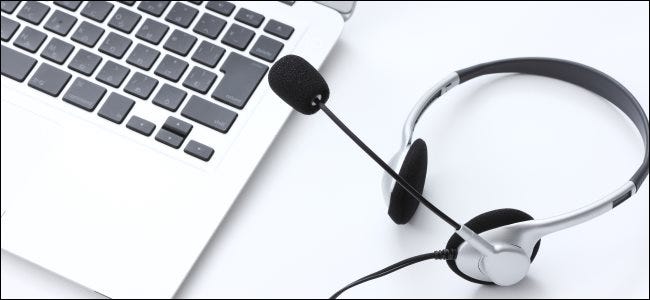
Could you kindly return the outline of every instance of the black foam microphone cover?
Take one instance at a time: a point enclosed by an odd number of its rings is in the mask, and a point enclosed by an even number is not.
[[[289,105],[299,112],[308,115],[313,114],[319,110],[319,106],[315,104],[314,100],[320,95],[320,102],[325,103],[329,96],[329,89],[327,83],[321,75],[311,64],[301,57],[294,55],[287,55],[278,60],[270,69],[268,79],[271,89],[283,100]]]

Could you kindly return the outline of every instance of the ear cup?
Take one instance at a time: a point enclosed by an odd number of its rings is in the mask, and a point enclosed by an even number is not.
[[[471,229],[476,233],[479,234],[486,231],[511,224],[531,220],[534,218],[522,211],[509,208],[504,209],[499,209],[486,212],[475,217],[464,225]],[[461,272],[458,268],[454,260],[447,260],[447,264],[454,273],[467,280],[479,284],[492,285],[495,283],[475,279]],[[457,249],[465,241],[457,234],[453,234],[447,244],[446,249]],[[541,241],[540,239],[535,245],[530,259],[532,263],[538,251]]]
[[[415,189],[421,194],[425,183],[427,168],[427,149],[426,144],[422,139],[417,139],[410,147],[400,168],[399,175],[403,178]],[[391,194],[389,205],[388,214],[395,223],[400,224],[405,224],[411,219],[418,207],[419,201],[413,197],[403,188],[396,182]]]

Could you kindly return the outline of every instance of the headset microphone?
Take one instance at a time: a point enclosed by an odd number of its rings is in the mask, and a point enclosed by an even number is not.
[[[444,250],[409,258],[360,279],[346,286],[331,297],[336,298],[346,290],[364,282],[386,275],[409,265],[428,259],[444,259],[453,272],[471,282],[482,284],[512,285],[524,278],[537,253],[543,236],[583,223],[615,208],[633,195],[648,175],[649,155],[649,127],[647,118],[639,103],[630,92],[614,79],[596,69],[571,61],[549,58],[517,58],[495,61],[477,65],[454,72],[427,92],[415,106],[405,122],[400,150],[394,155],[390,166],[380,158],[353,133],[326,105],[330,93],[327,83],[315,68],[300,56],[288,55],[278,60],[269,71],[268,80],[271,88],[278,96],[297,111],[307,115],[313,114],[321,110],[354,142],[386,172],[384,179],[384,195],[389,201],[389,215],[396,224],[406,224],[413,215],[419,202],[455,229]],[[462,225],[452,219],[422,196],[426,172],[426,144],[421,140],[412,141],[413,131],[420,117],[432,103],[453,87],[480,76],[500,73],[520,73],[547,77],[569,82],[600,95],[622,111],[636,126],[644,142],[645,155],[642,163],[632,177],[616,190],[588,205],[551,218],[534,220],[528,213],[514,209],[498,209],[481,214]]]

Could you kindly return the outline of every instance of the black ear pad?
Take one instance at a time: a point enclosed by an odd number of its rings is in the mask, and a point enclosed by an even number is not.
[[[534,218],[522,211],[514,209],[507,208],[505,209],[499,209],[486,212],[475,217],[464,225],[471,229],[477,234],[496,228],[515,223],[531,220]],[[478,280],[466,275],[459,270],[454,260],[447,260],[447,264],[454,273],[467,280],[479,284],[492,285],[495,283]],[[453,234],[449,240],[446,247],[448,249],[457,249],[465,241],[457,234]],[[540,239],[535,245],[530,259],[532,263],[538,251],[541,241]]]
[[[422,194],[426,178],[427,164],[427,149],[426,144],[422,139],[418,139],[412,143],[405,157],[399,172],[399,175],[403,178],[415,189]],[[403,188],[396,183],[391,193],[388,214],[393,221],[397,224],[405,224],[411,219],[418,207],[419,201],[413,197]]]

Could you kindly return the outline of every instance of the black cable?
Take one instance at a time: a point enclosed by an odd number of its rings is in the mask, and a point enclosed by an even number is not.
[[[336,125],[343,131],[368,155],[397,181],[407,192],[435,214],[457,230],[458,230],[462,227],[451,218],[432,204],[418,192],[405,180],[398,174],[394,171],[377,155],[368,147],[350,130],[347,127],[342,121],[338,119],[334,113],[330,111],[324,103],[318,102],[319,106]]]
[[[341,295],[345,291],[353,287],[368,281],[382,277],[398,270],[407,266],[420,262],[431,259],[442,260],[451,260],[455,259],[457,254],[456,250],[445,249],[429,253],[420,255],[409,258],[389,266],[374,273],[370,274],[355,281],[347,285],[332,295],[329,299],[335,299]]]

